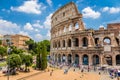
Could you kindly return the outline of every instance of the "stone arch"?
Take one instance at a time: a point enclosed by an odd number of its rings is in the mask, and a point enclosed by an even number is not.
[[[88,45],[88,41],[87,37],[83,37],[82,41],[83,43],[83,47],[87,47]]]
[[[116,36],[115,40],[116,38],[117,45],[119,45],[119,40]]]
[[[98,46],[99,44],[99,38],[95,38],[95,45]]]
[[[69,31],[72,31],[72,23],[70,23],[69,27]]]
[[[61,54],[58,54],[58,63],[61,63]]]
[[[65,47],[65,40],[62,40],[63,47]]]
[[[88,65],[89,63],[89,59],[88,55],[84,54],[82,58],[83,62],[83,65]]]
[[[68,47],[71,47],[71,39],[68,39]]]
[[[60,46],[60,41],[58,41],[58,46],[60,49],[61,44]]]
[[[119,54],[117,55],[116,56],[116,65],[120,65],[120,54]]]
[[[62,62],[65,62],[66,61],[66,57],[64,53],[62,56]]]
[[[99,64],[99,60],[100,62],[99,57],[99,56],[95,54],[92,56],[93,65],[95,65]]]
[[[57,54],[55,54],[55,62],[57,62]]]
[[[77,23],[79,22],[75,23],[75,29],[79,29],[79,24]]]
[[[112,65],[112,56],[110,55],[106,55],[104,56],[105,58],[105,64],[110,65]]]
[[[75,62],[73,62],[77,65],[75,66],[79,66],[79,55],[77,54],[75,54]]]
[[[110,37],[104,37],[103,42],[104,45],[111,45],[111,41]]]
[[[74,38],[74,46],[77,47],[79,46],[79,39],[78,38]]]
[[[66,28],[67,29],[65,25],[64,30],[64,32],[66,32]]]
[[[70,54],[68,54],[68,64],[71,64],[72,62],[72,55]]]

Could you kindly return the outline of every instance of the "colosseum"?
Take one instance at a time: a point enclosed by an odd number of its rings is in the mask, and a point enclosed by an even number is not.
[[[104,65],[108,65],[113,66],[120,65],[120,23],[115,23],[107,24],[106,30],[104,27],[100,27],[98,30],[90,29],[86,29],[82,20],[82,14],[80,13],[79,12],[76,6],[73,2],[71,2],[63,6],[54,13],[51,18],[52,19],[51,24],[51,52],[50,50],[51,59],[56,63],[62,63],[71,64],[73,63],[77,65],[97,65],[101,66]]]

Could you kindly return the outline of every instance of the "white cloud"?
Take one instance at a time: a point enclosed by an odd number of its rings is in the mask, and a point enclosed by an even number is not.
[[[46,35],[46,37],[49,41],[51,37],[50,31],[49,29]]]
[[[24,35],[30,36],[29,35],[28,33],[24,31],[20,31],[19,34]]]
[[[104,26],[102,25],[100,25],[99,28],[104,28]]]
[[[119,13],[120,12],[120,8],[117,8],[113,7],[111,8],[110,9],[110,13]]]
[[[44,24],[45,28],[46,28],[50,29],[51,27],[51,17],[53,13],[52,13],[47,16],[45,22],[44,20]]]
[[[52,7],[52,1],[50,0],[46,0],[50,7],[51,5]]]
[[[109,7],[105,7],[101,10],[104,12],[108,11],[109,9]]]
[[[26,23],[24,27],[24,30],[31,30],[29,31],[33,30],[33,28],[31,24],[30,23]]]
[[[36,41],[40,41],[43,40],[43,36],[40,34],[35,34],[35,39]]]
[[[37,20],[33,25],[33,27],[39,28],[43,28],[43,26],[41,25],[39,20]]]
[[[36,0],[31,0],[29,1],[24,1],[23,5],[22,5],[18,7],[11,7],[11,10],[16,11],[28,13],[37,14],[41,14],[42,7],[44,10],[45,7],[41,5],[43,4],[38,4],[38,1]]]
[[[17,24],[6,20],[0,19],[0,34],[4,34],[2,35],[7,34],[14,34],[19,32],[20,28],[21,27],[17,25]]]
[[[97,11],[92,10],[90,7],[87,7],[83,9],[82,12],[84,18],[91,18],[96,19],[100,17],[101,13]]]
[[[120,7],[105,7],[101,10],[104,12],[108,12],[112,14],[116,13],[120,13]]]

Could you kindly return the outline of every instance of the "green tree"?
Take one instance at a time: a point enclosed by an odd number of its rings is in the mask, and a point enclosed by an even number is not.
[[[40,58],[42,58],[41,65],[41,70],[43,70],[47,68],[47,53],[45,44],[42,42],[41,44],[42,48],[41,53],[42,53],[42,57]]]
[[[32,65],[33,59],[31,54],[25,53],[21,53],[20,55],[22,62],[23,65],[24,63],[25,67],[25,71],[27,72],[28,71],[28,67]]]
[[[46,49],[49,54],[50,50],[50,41],[48,40],[44,40],[42,41],[45,46],[46,46]]]
[[[34,47],[34,42],[35,44],[34,40],[31,39],[25,42],[26,44],[27,46],[28,44],[28,50],[32,50]]]
[[[18,47],[12,46],[11,47],[11,52],[9,53],[14,54],[19,54],[24,52],[24,50],[20,49],[16,48]]]
[[[7,58],[7,63],[9,66],[10,67],[10,70],[13,70],[12,74],[16,74],[15,68],[17,68],[20,67],[22,63],[21,57],[18,54],[12,54],[8,56],[8,58]],[[9,64],[10,64],[10,65]]]
[[[2,45],[2,40],[0,40],[0,45]]]
[[[2,59],[5,55],[7,55],[7,49],[4,47],[0,46],[0,55]]]

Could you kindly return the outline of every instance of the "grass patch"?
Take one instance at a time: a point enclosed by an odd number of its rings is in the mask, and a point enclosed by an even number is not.
[[[0,62],[0,67],[6,66],[8,64],[5,62]]]

